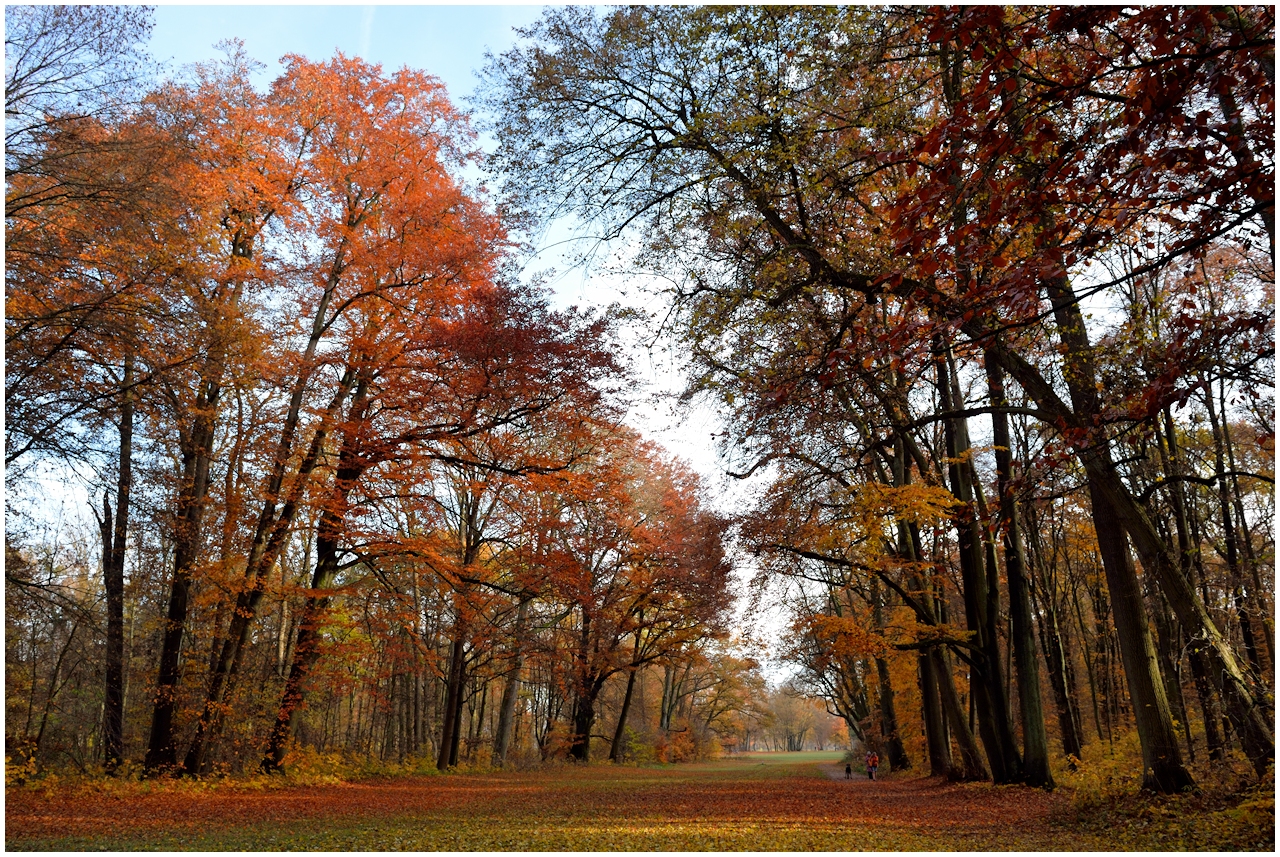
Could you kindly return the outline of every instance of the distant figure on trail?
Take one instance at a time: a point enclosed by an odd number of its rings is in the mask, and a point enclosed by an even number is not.
[[[852,779],[852,771],[851,764],[846,764],[845,769],[845,779]]]
[[[878,755],[872,750],[868,750],[866,757],[866,769],[870,780],[875,780],[875,775],[879,762]]]

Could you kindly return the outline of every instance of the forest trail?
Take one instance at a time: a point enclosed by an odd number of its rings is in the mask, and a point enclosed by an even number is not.
[[[47,790],[37,787],[7,788],[5,845],[8,850],[144,850],[842,850],[1054,850],[1109,847],[1105,840],[1069,830],[1069,797],[1025,788],[951,784],[907,774],[874,782],[856,778],[847,782],[831,754],[758,754],[713,762],[656,768],[560,767],[540,771],[412,777],[317,785],[206,786],[198,783],[115,784]]]
[[[844,782],[846,778],[843,766],[839,763],[829,765],[820,763],[817,767],[831,779]],[[871,782],[866,776],[865,771],[860,771],[855,768],[849,781],[852,782],[856,781]]]

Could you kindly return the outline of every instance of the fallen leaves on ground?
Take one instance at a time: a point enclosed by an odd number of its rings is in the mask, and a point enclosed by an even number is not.
[[[1067,793],[980,784],[949,784],[936,779],[899,777],[874,781],[833,779],[833,763],[780,754],[664,768],[567,767],[541,771],[423,777],[251,790],[230,785],[210,789],[124,790],[9,788],[6,803],[6,847],[10,850],[709,850],[1073,850],[1263,847],[1241,842],[1202,843],[1178,834],[1178,825],[1132,818],[1123,833],[1080,823]],[[1270,845],[1275,811],[1264,806],[1247,810]]]

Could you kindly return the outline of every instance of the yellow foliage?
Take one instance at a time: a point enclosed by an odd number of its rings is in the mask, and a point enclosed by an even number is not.
[[[918,484],[897,487],[874,482],[853,485],[831,499],[842,508],[839,518],[825,525],[819,539],[838,549],[859,543],[864,553],[864,561],[872,561],[883,554],[883,542],[887,536],[890,543],[896,536],[892,529],[898,524],[912,524],[924,527],[938,526],[948,519],[958,502],[950,492],[941,487]]]
[[[896,522],[923,526],[939,524],[947,520],[958,502],[952,494],[944,488],[917,483],[896,487],[881,483],[873,482],[856,485],[849,489],[849,508],[855,520],[868,532],[876,530],[889,520]]]
[[[797,623],[807,626],[804,630],[815,639],[823,642],[830,656],[837,657],[864,658],[882,657],[890,648],[888,643],[865,616],[855,615],[834,616],[824,613],[803,618]]]
[[[21,784],[35,777],[37,770],[35,755],[29,755],[24,758],[6,754],[5,759],[5,786]]]

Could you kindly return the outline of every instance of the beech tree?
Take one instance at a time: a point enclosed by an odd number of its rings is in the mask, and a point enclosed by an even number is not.
[[[167,620],[160,657],[146,767],[152,771],[178,766],[174,719],[180,676],[179,662],[193,582],[202,559],[205,519],[211,499],[212,461],[224,389],[247,357],[253,341],[252,321],[242,309],[263,281],[259,273],[259,238],[270,222],[289,205],[295,185],[294,160],[274,144],[273,114],[248,80],[253,64],[235,44],[228,46],[227,63],[198,68],[196,84],[189,89],[176,84],[156,95],[157,119],[189,147],[196,173],[191,180],[196,189],[210,193],[193,210],[210,225],[216,250],[185,284],[193,315],[187,333],[200,350],[187,371],[168,380],[161,390],[172,416],[181,463],[173,512],[174,559]]]

